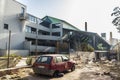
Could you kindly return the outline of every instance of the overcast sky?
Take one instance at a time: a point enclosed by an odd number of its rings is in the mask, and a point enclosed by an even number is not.
[[[65,20],[70,23],[77,27],[81,30],[84,30],[84,22],[87,22],[88,24],[88,31],[90,32],[94,32],[99,34],[102,33],[107,33],[107,39],[109,39],[109,32],[113,32],[113,37],[115,38],[119,38],[120,40],[120,33],[118,33],[116,28],[111,22],[114,17],[111,17],[111,13],[113,12],[114,7],[116,7],[120,5],[120,1],[118,0],[16,0],[18,1],[26,5],[27,5],[27,12],[41,18],[47,15],[50,16],[52,16],[61,19]]]

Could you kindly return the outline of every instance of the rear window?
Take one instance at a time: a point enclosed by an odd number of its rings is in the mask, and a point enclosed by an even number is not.
[[[51,60],[52,57],[48,56],[41,56],[35,61],[38,63],[43,63],[50,64]]]

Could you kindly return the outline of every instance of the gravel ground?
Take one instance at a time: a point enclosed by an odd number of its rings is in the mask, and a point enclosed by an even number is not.
[[[76,65],[76,70],[72,72],[70,71],[66,72],[63,77],[54,78],[49,76],[41,75],[35,75],[32,69],[30,68],[20,69],[16,74],[8,75],[1,77],[1,78],[0,80],[116,80],[112,78],[109,72],[109,69],[107,67],[101,66],[98,64],[93,64],[95,63],[91,64],[92,63],[88,64],[84,65],[86,64],[80,64]]]

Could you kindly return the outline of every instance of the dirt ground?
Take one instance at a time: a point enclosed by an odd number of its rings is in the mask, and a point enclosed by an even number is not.
[[[65,72],[63,77],[59,77],[55,78],[49,76],[41,75],[35,75],[32,69],[30,68],[21,69],[17,72],[15,73],[17,74],[7,75],[3,77],[1,77],[1,80],[115,80],[109,75],[108,71],[110,71],[109,69],[101,67],[101,66],[95,63],[93,64],[80,64],[76,65],[76,70],[72,72],[71,71]]]
[[[115,66],[117,65],[113,65],[113,63],[111,64],[108,63],[110,62],[104,63],[102,63],[102,64],[98,62],[94,63],[89,62],[88,64],[78,63],[80,64],[76,65],[76,70],[72,72],[71,71],[65,72],[63,77],[58,77],[56,78],[48,76],[42,75],[35,75],[32,69],[30,68],[19,69],[18,71],[10,75],[6,75],[2,77],[0,77],[0,80],[120,80],[120,69],[119,65]]]

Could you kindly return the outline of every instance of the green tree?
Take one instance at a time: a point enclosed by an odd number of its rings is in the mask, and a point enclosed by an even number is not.
[[[117,26],[118,32],[120,32],[120,8],[119,7],[115,7],[113,10],[113,13],[110,15],[115,17],[112,22],[113,24],[113,25]]]

